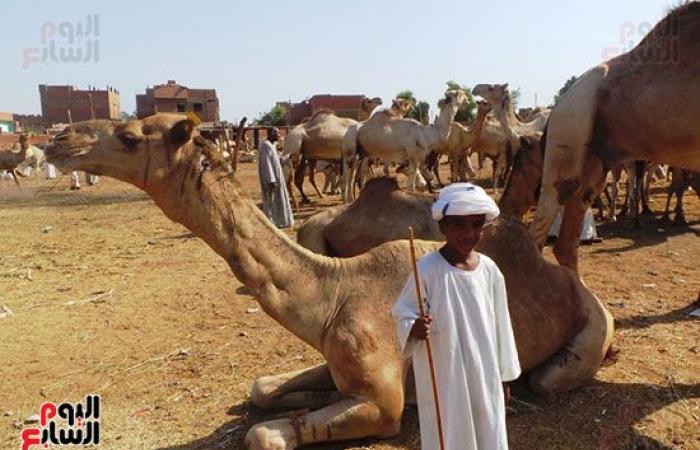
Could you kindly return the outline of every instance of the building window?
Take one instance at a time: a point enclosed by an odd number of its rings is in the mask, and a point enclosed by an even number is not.
[[[193,106],[193,111],[196,112],[202,112],[203,110],[203,104],[201,103],[194,103]]]
[[[184,104],[178,104],[177,107],[177,112],[186,112],[186,105]]]

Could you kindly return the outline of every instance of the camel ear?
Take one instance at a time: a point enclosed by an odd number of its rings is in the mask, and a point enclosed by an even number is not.
[[[175,148],[179,148],[190,140],[192,136],[195,126],[193,122],[189,119],[185,119],[178,122],[171,128],[170,133],[170,140]]]
[[[504,90],[508,89],[508,87],[509,83],[504,83],[502,86],[502,87]]]

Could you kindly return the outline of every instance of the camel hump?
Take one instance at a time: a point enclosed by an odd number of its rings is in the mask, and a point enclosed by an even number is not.
[[[322,115],[335,115],[335,111],[332,110],[328,108],[320,108],[312,113],[312,115],[302,121],[302,123],[305,123],[313,121],[313,120]]]
[[[394,192],[399,190],[398,181],[396,177],[381,176],[381,177],[372,178],[366,183],[358,198],[358,202],[369,199],[374,200],[387,196]]]

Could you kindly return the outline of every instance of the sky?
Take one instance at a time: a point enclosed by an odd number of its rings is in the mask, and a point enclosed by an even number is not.
[[[122,110],[130,113],[135,110],[135,94],[144,93],[146,87],[172,79],[188,87],[217,89],[222,120],[236,121],[242,117],[255,118],[279,101],[300,101],[315,94],[362,94],[383,97],[385,104],[401,90],[411,89],[418,98],[434,106],[445,90],[445,82],[452,79],[470,88],[479,83],[504,83],[521,90],[521,106],[547,105],[567,79],[632,46],[679,0],[502,0],[480,1],[452,0],[363,0],[151,1],[55,1],[1,0],[0,5],[0,111],[28,114],[41,112],[38,84],[71,84],[81,88],[113,86],[120,91]],[[88,38],[67,40],[71,29],[87,26],[88,16],[98,15],[99,29],[88,36],[100,53],[87,57]],[[81,62],[41,57],[53,42],[56,48],[84,52]]]

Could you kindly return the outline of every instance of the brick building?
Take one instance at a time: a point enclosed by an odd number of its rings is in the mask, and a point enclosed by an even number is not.
[[[175,80],[169,80],[166,84],[158,85],[146,89],[146,94],[136,94],[137,116],[140,119],[159,112],[183,113],[194,112],[204,122],[219,122],[219,102],[214,89],[193,89],[177,84]]]
[[[290,125],[295,125],[300,123],[305,118],[309,116],[314,112],[320,109],[329,109],[335,112],[337,116],[350,118],[356,120],[360,120],[362,113],[362,102],[366,97],[363,95],[343,95],[317,94],[299,103],[292,104],[287,110],[287,120]],[[280,101],[279,104],[284,104]]]
[[[111,87],[104,90],[99,90],[92,87],[87,90],[79,90],[75,86],[39,85],[39,89],[42,108],[42,114],[45,125],[49,126],[55,123],[67,123],[95,119],[120,119],[121,113],[119,91]]]

